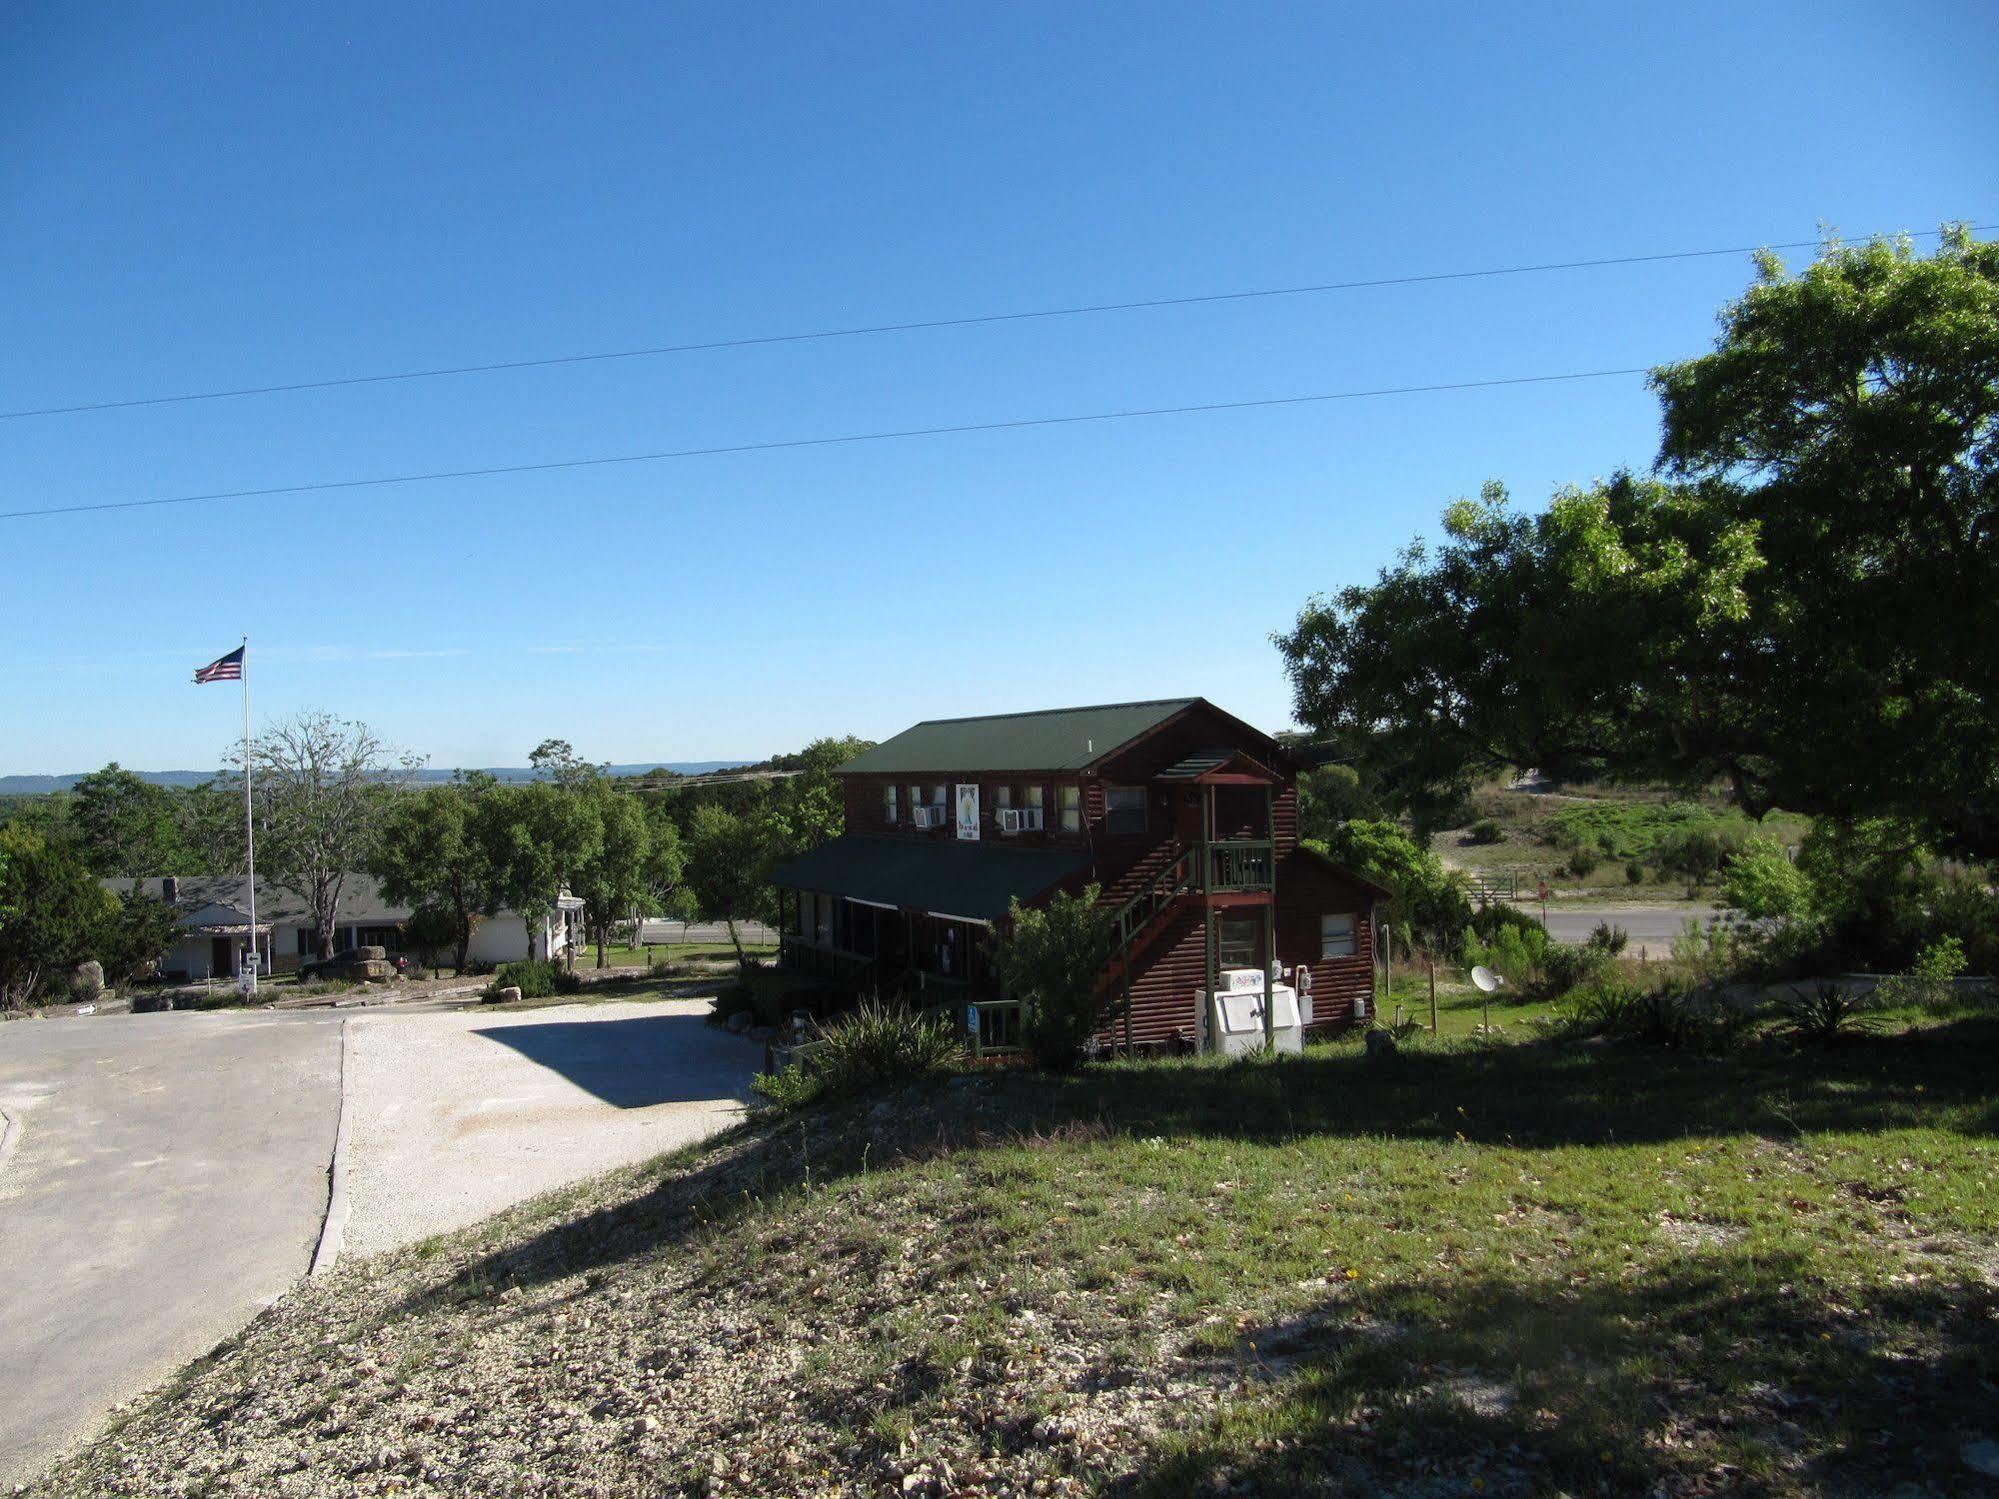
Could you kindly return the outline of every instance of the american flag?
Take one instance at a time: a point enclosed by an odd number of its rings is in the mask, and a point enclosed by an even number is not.
[[[211,663],[195,670],[193,681],[198,684],[222,681],[242,680],[246,647],[239,647]]]

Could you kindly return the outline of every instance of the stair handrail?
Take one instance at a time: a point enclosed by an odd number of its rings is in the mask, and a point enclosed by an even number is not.
[[[1192,845],[1177,845],[1177,851],[1160,867],[1140,890],[1122,904],[1113,915],[1111,923],[1113,942],[1108,958],[1113,961],[1123,955],[1146,929],[1157,914],[1193,882],[1183,868],[1195,854]],[[1170,882],[1172,889],[1161,891]]]

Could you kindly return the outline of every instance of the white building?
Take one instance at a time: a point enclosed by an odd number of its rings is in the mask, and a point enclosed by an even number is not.
[[[166,901],[180,912],[183,935],[167,955],[162,970],[167,976],[186,979],[234,978],[246,968],[250,941],[245,877],[170,877],[106,879],[102,884],[121,896],[137,884],[145,893]],[[522,915],[505,910],[476,924],[468,950],[468,962],[484,964],[557,956],[582,940],[582,901],[564,894],[553,916],[537,921],[532,935]],[[294,971],[317,951],[317,923],[299,896],[259,877],[256,888],[257,940],[261,973]],[[351,873],[344,880],[332,946],[336,950],[372,945],[418,957],[404,942],[403,928],[412,909],[384,901],[373,878]]]

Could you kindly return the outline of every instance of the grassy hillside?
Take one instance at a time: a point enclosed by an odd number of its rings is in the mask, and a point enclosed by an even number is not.
[[[1021,1074],[942,1079],[839,1111],[748,1125],[719,1141],[300,1288],[37,1488],[38,1494],[607,1494],[1768,1493],[1982,1493],[1959,1451],[1992,1427],[1999,1368],[1999,1117],[1990,1088],[1999,1019],[1960,1015],[1911,1034],[1805,1056],[1760,1044],[1719,1060],[1639,1047],[1447,1042],[1371,1063],[1350,1043],[1275,1062],[1116,1065],[1068,1081]]]
[[[1673,845],[1690,833],[1709,833],[1726,842],[1740,842],[1757,835],[1794,846],[1804,835],[1806,819],[1778,811],[1759,821],[1749,818],[1719,795],[1691,796],[1656,788],[1605,786],[1562,786],[1531,790],[1495,783],[1476,790],[1466,804],[1464,825],[1437,835],[1434,847],[1449,865],[1480,873],[1513,872],[1527,891],[1539,880],[1569,894],[1653,901],[1682,899],[1689,894],[1687,878],[1671,866]]]

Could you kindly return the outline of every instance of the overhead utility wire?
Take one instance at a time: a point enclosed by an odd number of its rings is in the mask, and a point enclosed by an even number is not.
[[[1668,252],[1170,297],[849,327],[352,376],[227,389],[97,401],[0,411],[0,421],[260,396],[732,349],[974,326],[1402,286],[1739,255],[1764,250],[1816,248],[1820,240],[1765,245]],[[1999,225],[1970,225],[1970,232],[1984,232]],[[1935,237],[1943,231],[1919,231],[1909,237]]]
[[[0,512],[0,520],[136,509],[277,496],[666,461],[702,457],[1158,417],[1289,406],[1371,398],[1574,381],[1646,374],[1646,366],[1543,375],[1525,376],[1053,416],[824,436],[398,475],[324,481],[258,488],[17,510]]]

